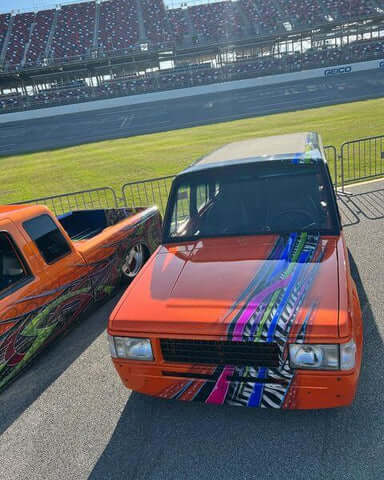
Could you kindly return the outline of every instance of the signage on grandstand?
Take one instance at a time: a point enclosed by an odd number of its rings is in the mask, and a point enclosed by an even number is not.
[[[351,73],[352,71],[352,66],[341,66],[343,67],[330,68],[325,70],[324,73],[325,76],[335,75],[342,74]]]
[[[379,61],[378,68],[383,69],[384,69],[384,60],[380,60],[382,61]]]

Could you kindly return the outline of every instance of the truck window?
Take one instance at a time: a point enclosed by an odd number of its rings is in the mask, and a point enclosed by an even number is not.
[[[178,192],[175,206],[172,217],[171,226],[171,231],[173,235],[177,236],[181,234],[186,226],[187,226],[190,219],[190,200],[191,190],[189,185],[187,186],[181,186]]]
[[[0,232],[0,295],[2,296],[6,291],[12,287],[16,287],[23,284],[23,281],[32,278],[21,259],[12,240],[7,233]]]
[[[200,212],[207,204],[209,200],[209,185],[206,183],[197,186],[196,191],[196,207],[198,212]]]
[[[66,240],[57,226],[48,214],[44,214],[34,218],[23,223],[23,227],[30,237],[35,243],[39,251],[47,264],[51,264],[68,254],[71,250]]]
[[[263,162],[247,165],[240,165],[189,174],[184,178],[178,179],[174,184],[170,195],[168,213],[164,221],[164,242],[195,240],[199,238],[244,235],[273,234],[283,235],[292,232],[311,232],[326,235],[338,234],[339,229],[329,180],[320,164],[297,165],[289,161],[279,163],[273,162]],[[192,195],[196,191],[196,202]],[[213,186],[207,190],[206,185]]]

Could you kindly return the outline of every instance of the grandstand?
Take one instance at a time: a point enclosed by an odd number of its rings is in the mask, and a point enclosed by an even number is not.
[[[0,14],[0,113],[121,96],[228,81],[384,57],[384,0],[238,0],[201,3],[185,2],[174,6],[162,0],[95,0],[86,2],[66,4],[36,12]]]

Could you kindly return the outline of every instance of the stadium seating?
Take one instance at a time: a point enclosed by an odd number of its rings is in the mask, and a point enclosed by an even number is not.
[[[69,62],[74,58],[84,59],[89,55],[115,56],[142,48],[142,43],[148,43],[147,49],[164,47],[166,42],[175,42],[186,46],[244,38],[250,34],[258,35],[285,32],[299,28],[305,28],[338,20],[373,15],[384,11],[384,0],[257,0],[219,1],[190,6],[185,4],[177,8],[166,8],[162,0],[107,0],[100,2],[91,1],[66,5],[60,8],[31,13],[7,14],[0,15],[0,49],[5,68],[11,71],[38,65],[44,65],[47,57],[49,61]],[[311,49],[301,52],[259,56],[217,66],[208,62],[198,65],[180,65],[173,69],[142,73],[132,73],[123,77],[110,79],[95,86],[89,86],[83,79],[58,85],[34,94],[23,95],[14,93],[0,96],[0,112],[87,101],[98,99],[195,86],[333,65],[371,59],[384,58],[384,41],[377,39],[355,41],[348,45]]]
[[[289,21],[293,28],[299,28],[314,25],[324,24],[327,21],[325,11],[320,2],[311,0],[277,0],[282,17]]]
[[[20,95],[10,94],[8,95],[0,96],[0,112],[2,111],[7,112],[5,111],[10,111],[23,109],[26,104],[27,104],[27,100],[26,97]]]
[[[186,20],[185,13],[184,9],[180,8],[176,8],[174,9],[170,9],[167,11],[167,15],[169,23],[173,30],[174,37],[177,43],[181,43],[183,40],[185,35],[189,32]]]
[[[143,13],[144,24],[147,38],[150,42],[157,43],[168,42],[173,38],[173,34],[170,32],[170,28],[164,5],[163,0],[142,0],[141,2]]]
[[[30,43],[29,47],[27,51],[26,61],[26,65],[41,64],[45,56],[45,52],[54,17],[54,10],[46,10],[44,11],[39,11],[35,18],[35,23],[32,31]]]
[[[239,37],[244,29],[244,27],[238,14],[236,13],[234,5],[230,2],[216,2],[218,3],[204,4],[189,7],[190,14],[192,19],[193,26],[197,34],[200,41],[214,41]]]
[[[8,27],[11,16],[10,14],[4,14],[0,15],[0,53],[2,50],[4,42],[8,29]]]
[[[281,12],[279,8],[271,1],[255,0],[256,8],[259,13],[260,17],[260,22],[261,28],[263,33],[272,33],[282,31],[283,27]]]
[[[95,10],[96,6],[94,2],[79,3],[81,4],[67,5],[63,6],[58,13],[57,24],[52,43],[52,49],[51,56],[55,58],[63,58],[89,54],[92,46],[93,40],[95,20]]]
[[[363,58],[367,60],[384,57],[384,40],[363,40],[341,47],[330,47],[322,49],[312,49],[302,53],[297,53],[281,56],[264,56],[225,64],[220,68],[213,68],[210,64],[192,65],[178,68],[139,75],[133,74],[124,78],[111,79],[95,87],[88,86],[84,81],[76,81],[31,95],[24,96],[13,94],[0,97],[0,112],[35,108],[87,101],[98,99],[132,95],[157,91],[196,86],[286,72],[290,72],[357,61]]]
[[[334,19],[351,18],[358,18],[370,15],[377,13],[377,10],[374,5],[374,0],[322,0],[325,11],[329,13]]]
[[[197,5],[184,4],[182,8],[166,8],[163,0],[104,0],[98,4],[99,15],[96,32],[96,15],[97,9],[95,1],[65,5],[57,10],[47,10],[34,13],[15,14],[3,62],[9,66],[41,64],[45,57],[65,62],[72,57],[83,57],[91,55],[115,55],[140,48],[140,43],[148,43],[148,48],[162,47],[167,42],[198,44],[244,38],[250,34],[258,35],[265,34],[282,33],[299,28],[311,27],[342,19],[359,18],[380,13],[384,11],[384,0],[266,0],[210,1]],[[11,14],[2,14],[0,18],[0,53],[10,24]],[[51,36],[53,40],[47,45]],[[53,21],[56,14],[57,22]]]
[[[28,43],[31,32],[32,24],[35,17],[35,13],[26,13],[24,14],[16,15],[13,25],[8,44],[5,58],[5,62],[10,64],[17,65],[21,63],[23,59],[26,47]]]
[[[100,18],[98,36],[98,45],[101,50],[105,52],[109,52],[118,51],[132,47],[137,43],[139,38],[138,21],[136,0],[110,0],[100,4]]]

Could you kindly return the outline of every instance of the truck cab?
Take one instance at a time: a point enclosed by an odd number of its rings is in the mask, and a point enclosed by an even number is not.
[[[355,285],[350,273],[348,257],[335,195],[320,138],[316,133],[301,133],[238,142],[227,145],[200,160],[176,177],[173,183],[163,225],[162,245],[124,295],[110,317],[109,338],[113,360],[122,381],[128,388],[159,397],[239,406],[299,409],[336,407],[350,404],[354,397],[360,370],[362,339],[361,313]]]

